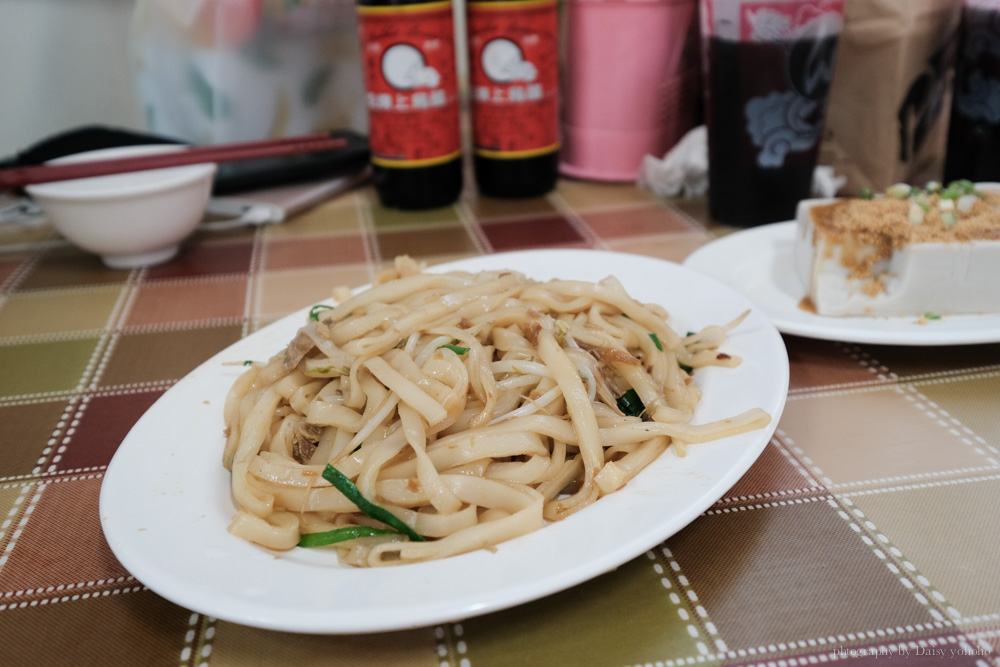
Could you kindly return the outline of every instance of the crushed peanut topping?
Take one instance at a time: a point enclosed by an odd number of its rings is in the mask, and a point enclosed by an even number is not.
[[[834,246],[840,246],[842,264],[850,270],[850,278],[872,281],[862,287],[866,294],[873,296],[883,289],[881,282],[872,271],[872,267],[908,245],[923,243],[965,243],[984,240],[1000,241],[1000,192],[976,192],[976,196],[970,195],[956,208],[938,193],[919,193],[918,198],[882,197],[871,199],[850,198],[811,208],[815,228],[814,245],[821,239],[827,241],[827,253],[831,253]],[[924,212],[915,223],[912,211],[916,204]]]

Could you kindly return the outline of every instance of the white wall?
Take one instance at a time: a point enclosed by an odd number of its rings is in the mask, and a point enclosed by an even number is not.
[[[86,124],[96,123],[128,128],[142,128],[134,96],[127,54],[127,38],[134,0],[0,0],[0,156],[5,156],[53,133]]]

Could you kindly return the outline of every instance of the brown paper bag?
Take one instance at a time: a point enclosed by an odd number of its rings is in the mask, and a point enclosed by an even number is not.
[[[848,179],[840,194],[856,194],[865,187],[878,191],[900,181],[915,184],[942,179],[962,0],[846,0],[844,26],[838,45],[820,163],[834,167],[835,173]]]

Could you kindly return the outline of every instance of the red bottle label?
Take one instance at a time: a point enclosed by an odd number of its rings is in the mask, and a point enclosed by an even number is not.
[[[470,62],[471,98],[473,117],[473,141],[476,154],[486,157],[505,159],[530,157],[552,152],[559,149],[558,38],[557,0],[502,0],[494,2],[467,2]]]
[[[447,162],[460,156],[461,149],[452,3],[444,1],[392,6],[358,6],[358,12],[369,123],[369,140],[373,163],[390,167],[423,167]]]

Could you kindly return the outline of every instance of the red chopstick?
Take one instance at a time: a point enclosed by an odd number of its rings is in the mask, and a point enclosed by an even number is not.
[[[334,150],[346,146],[346,140],[325,133],[304,136],[185,148],[180,150],[132,157],[61,164],[48,164],[0,169],[0,188],[18,188],[27,185],[186,165],[210,162],[226,162],[316,151]]]

